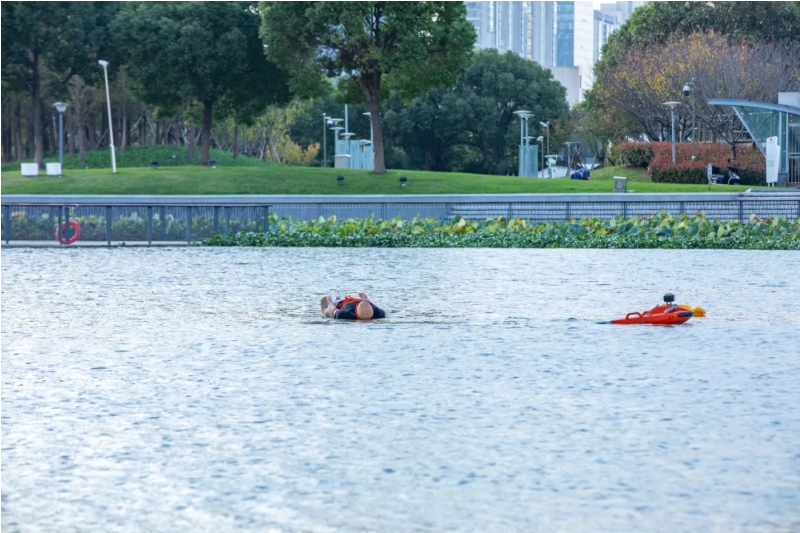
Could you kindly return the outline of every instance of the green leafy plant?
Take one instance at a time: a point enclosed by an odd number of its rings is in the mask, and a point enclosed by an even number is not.
[[[660,213],[651,217],[625,218],[617,216],[609,220],[590,218],[551,223],[536,223],[528,220],[501,217],[479,221],[472,221],[458,216],[448,223],[416,217],[410,221],[392,220],[320,218],[312,221],[296,221],[271,215],[269,233],[240,232],[227,235],[216,235],[203,242],[208,245],[223,246],[315,246],[338,247],[535,247],[616,248],[689,248],[800,249],[800,221],[774,218],[724,221],[708,219],[702,212],[694,216]]]

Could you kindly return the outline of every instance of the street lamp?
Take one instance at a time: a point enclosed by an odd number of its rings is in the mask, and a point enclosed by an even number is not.
[[[322,166],[327,168],[327,127],[330,123],[330,118],[323,112],[323,162]]]
[[[104,71],[106,92],[108,109],[109,131],[110,146],[112,167],[112,172],[116,174],[116,167],[114,143],[113,135],[112,122],[109,88],[108,82],[107,69],[109,62],[104,60],[99,60],[98,63],[103,67]]]
[[[547,164],[548,170],[548,174],[549,178],[552,178],[552,170],[550,165],[549,152],[549,122],[540,122],[540,126],[545,129],[547,130],[547,146],[548,166]]]
[[[364,112],[362,114],[370,119],[370,144],[374,143],[374,137],[373,130],[372,117],[371,112]]]
[[[338,143],[339,137],[338,132],[343,130],[344,128],[338,125],[331,128],[328,128],[335,132],[334,133],[334,156],[338,155]],[[340,121],[343,119],[332,119],[331,122],[338,121],[336,120]]]
[[[543,144],[544,138],[543,136],[539,136],[535,139],[540,143],[541,161],[542,161],[541,165],[541,169],[540,176],[543,177],[544,169],[544,148]]]
[[[693,162],[696,158],[695,155],[696,133],[696,116],[695,97],[692,93],[694,86],[694,78],[693,78],[683,86],[683,93],[687,98],[691,96],[690,102],[692,110],[692,158]]]
[[[680,102],[671,101],[663,104],[670,107],[671,117],[672,141],[672,162],[676,164],[675,132],[675,126],[674,111],[677,106],[680,105]]]
[[[530,115],[532,113],[527,110],[517,110],[512,113],[519,117],[520,121],[520,145],[524,145],[524,126],[523,121],[527,121],[526,115]]]
[[[64,143],[63,128],[63,114],[66,110],[69,104],[61,102],[58,102],[53,105],[57,110],[59,114],[59,175],[63,174],[63,147]]]

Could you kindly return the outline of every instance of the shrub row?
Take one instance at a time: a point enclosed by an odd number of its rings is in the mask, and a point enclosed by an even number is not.
[[[747,249],[800,249],[800,221],[773,218],[761,220],[754,217],[745,222],[709,220],[703,214],[672,216],[664,213],[651,217],[623,219],[620,215],[609,220],[591,218],[553,223],[536,224],[523,219],[508,219],[501,217],[480,222],[457,218],[451,223],[438,223],[434,220],[416,218],[409,222],[394,219],[390,221],[375,221],[371,218],[339,220],[334,217],[307,222],[282,219],[270,225],[270,233],[241,232],[234,234],[213,236],[203,243],[214,246],[291,246],[346,247],[509,247],[542,248],[566,247],[575,248],[724,248]]]
[[[691,159],[692,147],[691,143],[684,143],[676,144],[676,163],[672,164],[672,150],[671,143],[662,142],[658,143],[650,143],[653,147],[655,154],[647,170],[652,182],[683,183],[707,183],[707,164],[711,164],[725,170],[731,157],[730,145],[721,143],[700,143],[696,145],[696,161]],[[750,145],[737,146],[737,162],[742,185],[766,185],[765,177],[766,165],[765,160],[758,149]]]
[[[629,167],[647,167],[650,180],[654,182],[692,184],[707,184],[707,163],[726,170],[731,154],[730,144],[724,143],[698,143],[695,147],[696,159],[692,160],[692,143],[676,143],[676,163],[672,163],[672,145],[668,142],[655,142],[653,143],[620,143],[615,149],[619,162]],[[737,145],[737,162],[742,185],[765,186],[765,160],[758,148],[748,145]]]
[[[614,148],[618,163],[622,164],[630,168],[647,168],[655,155],[652,143],[621,143]]]

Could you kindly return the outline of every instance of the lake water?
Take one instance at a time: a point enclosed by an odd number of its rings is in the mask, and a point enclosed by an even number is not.
[[[538,531],[786,532],[800,530],[800,258],[798,252],[610,250],[128,248],[124,249],[3,249],[2,254],[2,531]],[[614,326],[595,323],[656,305],[669,290],[683,303],[704,306],[709,316],[678,327]],[[369,323],[332,323],[319,318],[318,301],[323,294],[356,293],[362,289],[387,310],[388,320]]]

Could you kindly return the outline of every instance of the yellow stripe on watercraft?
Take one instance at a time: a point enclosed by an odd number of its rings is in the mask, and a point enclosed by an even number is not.
[[[703,308],[696,306],[692,306],[685,304],[678,304],[678,307],[684,309],[691,310],[694,317],[705,317],[705,311]]]

